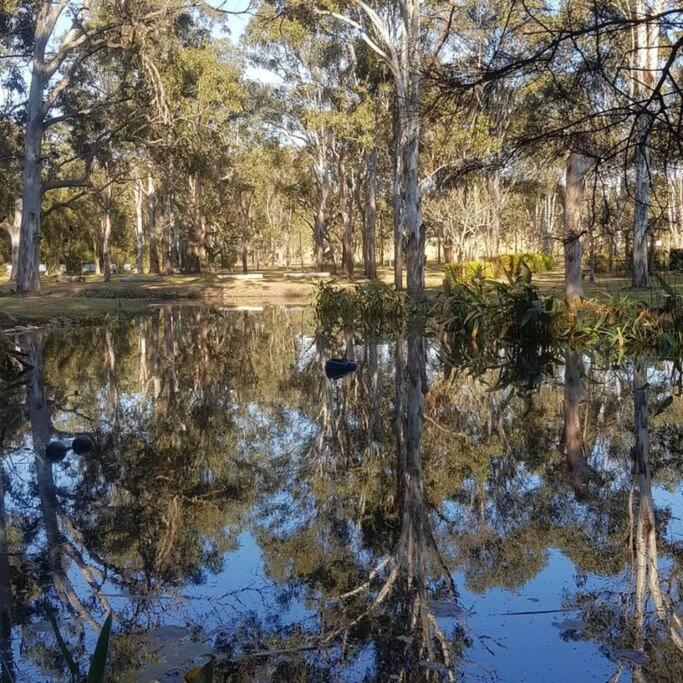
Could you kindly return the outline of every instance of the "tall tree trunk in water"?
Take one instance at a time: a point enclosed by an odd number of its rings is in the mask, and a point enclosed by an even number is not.
[[[633,371],[634,406],[634,436],[633,459],[634,477],[638,490],[638,513],[635,537],[636,617],[639,628],[638,636],[642,639],[642,631],[645,613],[646,589],[648,587],[657,618],[668,631],[671,641],[679,651],[683,653],[683,620],[669,594],[663,591],[659,574],[656,521],[651,482],[651,470],[649,460],[649,419],[647,389],[647,362],[641,358],[635,361]]]
[[[25,137],[23,180],[23,210],[20,234],[19,254],[16,274],[17,292],[21,294],[40,293],[40,280],[39,271],[40,257],[42,190],[42,146],[44,130],[43,95],[46,83],[44,73],[44,63],[45,51],[49,35],[39,37],[36,32],[36,39],[30,88],[26,107],[27,119]]]
[[[402,245],[404,216],[402,190],[403,158],[400,149],[400,125],[398,107],[394,113],[393,138],[393,144],[394,150],[392,176],[392,201],[394,236],[394,284],[397,290],[403,289],[402,260],[403,249]]]
[[[0,225],[8,234],[10,242],[11,256],[11,265],[10,280],[15,282],[17,275],[17,269],[22,218],[22,198],[16,198],[15,203],[14,216],[11,224],[7,221],[3,221]]]
[[[580,221],[582,205],[585,193],[585,178],[594,165],[594,161],[590,158],[578,153],[570,153],[566,165],[566,176],[564,192],[564,227],[563,234],[565,273],[565,299],[568,305],[573,306],[583,295],[583,285],[581,265],[582,254]]]
[[[148,220],[147,224],[148,230],[149,258],[149,269],[151,274],[160,274],[158,247],[158,239],[156,219],[156,213],[157,203],[155,187],[150,165],[147,175],[147,206]]]
[[[422,298],[424,289],[425,241],[425,228],[422,217],[421,204],[421,196],[418,179],[419,159],[421,84],[421,59],[420,34],[421,0],[402,0],[401,5],[404,26],[403,35],[401,77],[397,80],[401,133],[401,149],[404,157],[402,173],[405,206],[407,282],[408,294],[414,299]]]
[[[646,109],[636,114],[635,181],[635,191],[632,286],[636,289],[647,288],[649,278],[648,267],[648,222],[650,186],[651,184],[649,139],[653,120],[652,114]],[[636,27],[635,70],[633,77],[635,81],[634,95],[636,100],[645,103],[653,92],[659,61],[659,19],[652,19],[653,9],[647,6],[643,0],[637,0],[635,13],[637,19],[641,21]],[[659,13],[664,10],[664,3],[660,0],[656,0],[654,12]]]
[[[93,628],[99,629],[97,624],[76,594],[71,581],[67,573],[64,558],[64,538],[60,532],[57,516],[58,504],[51,462],[46,458],[46,448],[50,440],[52,429],[52,423],[44,385],[43,372],[43,343],[42,338],[39,333],[27,337],[22,343],[22,348],[28,354],[31,370],[27,387],[27,410],[31,428],[33,449],[35,453],[35,461],[37,485],[45,533],[47,563],[56,593],[66,608],[70,610],[75,616],[88,621]]]
[[[599,475],[587,464],[584,451],[583,432],[580,414],[580,405],[583,398],[583,387],[581,374],[582,364],[578,353],[573,350],[568,350],[565,355],[564,400],[564,423],[563,442],[569,478],[577,500],[583,500],[588,496],[590,482],[598,484],[602,482]]]
[[[136,247],[136,272],[141,275],[144,270],[144,235],[143,212],[143,191],[142,180],[139,173],[139,169],[136,168],[134,183],[134,196],[136,223],[135,225]]]
[[[110,250],[111,226],[112,187],[109,170],[109,164],[105,164],[105,175],[106,185],[101,194],[102,218],[102,262],[105,282],[109,282],[111,277],[111,261]]]

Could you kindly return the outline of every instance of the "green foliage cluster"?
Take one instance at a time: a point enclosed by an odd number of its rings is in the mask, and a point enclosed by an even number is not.
[[[606,303],[587,298],[575,309],[569,310],[564,303],[550,296],[542,296],[534,285],[519,278],[507,283],[476,277],[470,282],[457,282],[449,289],[441,293],[433,312],[435,321],[451,338],[477,347],[498,348],[498,343],[533,343],[539,345],[567,343],[577,347],[588,347],[598,350],[610,358],[622,359],[626,355],[637,354],[650,349],[668,357],[678,357],[683,349],[683,301],[661,277],[660,282],[666,293],[664,304],[658,309],[624,295],[611,297]]]
[[[439,296],[434,311],[436,321],[449,335],[462,338],[476,344],[483,340],[523,340],[539,342],[548,342],[552,340],[557,306],[554,297],[542,297],[533,284],[519,280],[506,283],[478,277],[469,282],[458,281]]]
[[[506,276],[516,280],[527,268],[532,273],[538,273],[550,270],[555,266],[554,256],[538,253],[528,253],[526,254],[505,254],[494,257],[488,257],[478,260],[456,263],[447,263],[444,269],[444,286],[448,291],[456,282],[470,282],[476,279],[486,278],[490,279],[499,278]]]
[[[593,300],[585,300],[572,317],[565,314],[558,322],[557,337],[578,345],[595,347],[610,355],[620,358],[628,354],[656,350],[660,355],[678,357],[683,349],[683,301],[663,278],[656,276],[665,292],[665,298],[662,307],[654,308],[623,294],[611,297],[604,303]]]
[[[669,252],[669,270],[683,271],[683,249],[673,248]]]
[[[372,336],[389,333],[400,327],[405,315],[404,306],[399,294],[394,288],[377,281],[364,285],[356,286],[355,291],[336,287],[334,282],[320,283],[315,296],[315,313],[317,325],[327,334],[335,331],[352,329],[361,331],[365,334]]]
[[[661,277],[660,282],[666,293],[663,305],[657,309],[625,295],[614,296],[603,302],[593,299],[584,300],[581,305],[570,310],[562,301],[550,296],[543,296],[530,280],[530,270],[504,282],[480,275],[468,281],[457,281],[440,293],[429,315],[431,326],[446,334],[451,343],[482,352],[488,350],[494,352],[503,344],[517,344],[549,347],[558,344],[595,348],[609,358],[618,359],[650,349],[669,357],[678,357],[683,349],[683,301]],[[355,291],[337,287],[331,282],[319,284],[315,302],[316,323],[325,334],[351,330],[367,337],[389,334],[401,329],[406,317],[406,305],[394,289],[380,282],[358,286]]]

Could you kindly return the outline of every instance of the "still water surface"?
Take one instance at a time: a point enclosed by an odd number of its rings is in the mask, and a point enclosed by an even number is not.
[[[383,341],[327,340],[314,332],[310,312],[274,309],[259,313],[170,306],[118,328],[23,332],[14,338],[33,363],[25,385],[1,410],[0,565],[0,653],[5,681],[71,680],[57,633],[83,672],[106,613],[116,615],[110,654],[112,681],[178,681],[212,651],[233,680],[317,681],[462,680],[539,681],[683,681],[683,631],[680,584],[683,561],[683,403],[680,368],[668,361],[646,359],[615,365],[572,351],[535,352],[446,361],[437,342],[415,333]],[[51,440],[66,444],[82,433],[92,437],[94,449],[51,462],[44,453]],[[358,362],[358,371],[335,383],[325,378],[324,359],[345,354]]]

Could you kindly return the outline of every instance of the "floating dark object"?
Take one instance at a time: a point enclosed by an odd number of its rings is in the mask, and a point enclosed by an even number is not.
[[[77,454],[80,455],[90,452],[93,448],[94,444],[92,440],[89,436],[85,435],[79,435],[73,439],[72,446],[73,451]]]
[[[336,380],[341,378],[350,373],[354,372],[357,368],[356,362],[345,359],[328,359],[325,364],[325,373],[327,378]]]
[[[53,441],[48,444],[45,450],[45,455],[48,460],[52,462],[57,462],[63,460],[66,454],[69,449],[66,445],[58,441]]]

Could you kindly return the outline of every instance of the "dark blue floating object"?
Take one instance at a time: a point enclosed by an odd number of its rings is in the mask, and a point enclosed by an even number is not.
[[[58,441],[53,441],[48,444],[45,450],[45,455],[48,460],[52,462],[58,462],[64,459],[69,448],[64,444]]]
[[[335,380],[344,377],[344,376],[353,372],[357,369],[357,363],[346,359],[328,359],[325,364],[325,373],[327,378]]]
[[[73,439],[72,446],[73,451],[77,454],[80,455],[90,452],[93,448],[94,444],[92,440],[89,436],[85,435],[79,435]]]

